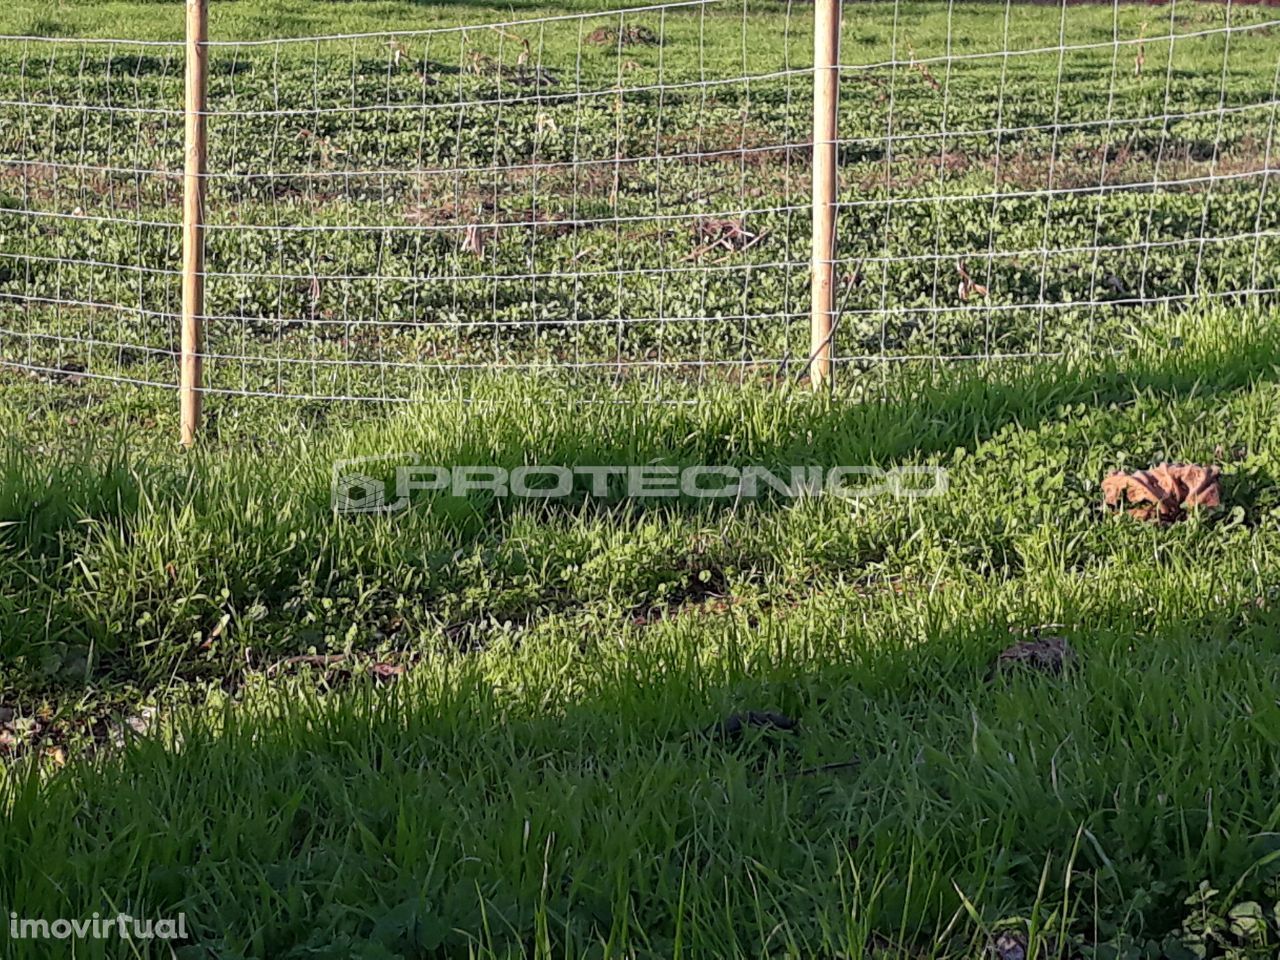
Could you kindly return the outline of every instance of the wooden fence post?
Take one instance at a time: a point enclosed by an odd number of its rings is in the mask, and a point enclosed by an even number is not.
[[[811,351],[809,365],[811,383],[817,389],[832,383],[834,293],[835,225],[837,190],[837,120],[839,93],[839,52],[841,0],[815,0],[813,101],[814,111],[812,150]]]
[[[204,291],[204,221],[207,147],[206,126],[207,24],[207,0],[186,0],[185,141],[183,220],[182,311],[180,376],[181,444],[189,448],[195,441],[201,424]]]

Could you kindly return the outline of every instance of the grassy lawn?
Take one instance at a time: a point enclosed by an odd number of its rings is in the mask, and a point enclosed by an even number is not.
[[[177,451],[173,384],[182,59],[170,48],[0,41],[0,576],[0,906],[4,957],[69,956],[67,943],[14,939],[8,918],[186,917],[184,958],[648,957],[1019,958],[1151,959],[1274,957],[1280,942],[1280,264],[1275,35],[1267,7],[945,4],[849,4],[842,53],[839,392],[818,398],[806,388],[809,7],[759,4],[625,17],[662,41],[621,48],[584,39],[617,16],[467,33],[216,48],[211,57],[208,430],[196,450]],[[437,465],[864,465],[945,468],[945,496],[653,501],[587,496],[541,501],[421,493],[398,515],[335,515],[329,495],[335,461],[408,452]],[[210,33],[221,41],[441,27],[599,10],[595,4],[497,6],[214,0]],[[1168,460],[1220,465],[1225,504],[1163,527],[1102,508],[1101,479]],[[0,12],[0,34],[177,39],[179,4],[9,1]],[[1059,674],[994,667],[1011,643],[1062,638],[1075,657]],[[707,254],[694,219],[727,212],[760,241]],[[74,957],[171,956],[170,946],[78,940]],[[461,241],[478,215],[493,221],[480,255]],[[957,261],[988,291],[977,301],[957,285]]]
[[[5,776],[0,894],[20,916],[187,915],[201,945],[190,956],[855,955],[875,944],[892,954],[974,956],[991,928],[1021,918],[1054,941],[1147,946],[1245,900],[1275,903],[1280,656],[1274,600],[1280,579],[1276,450],[1280,347],[1273,314],[1211,312],[1164,329],[1113,361],[1088,359],[887,381],[878,400],[849,405],[736,387],[687,406],[596,406],[585,421],[552,388],[500,383],[481,402],[289,429],[276,411],[238,410],[195,457],[145,441],[173,426],[163,406],[87,383],[69,400],[6,405],[0,617],[6,699],[39,725]],[[334,517],[328,510],[329,464],[337,457],[406,449],[445,463],[934,463],[951,471],[946,498],[645,505],[428,499],[396,518]],[[1167,458],[1223,463],[1229,504],[1220,514],[1164,528],[1102,513],[1098,483],[1108,468],[1143,466]],[[1037,632],[1067,637],[1080,660],[1063,678],[988,675],[999,650]],[[717,736],[721,720],[751,710],[785,714],[798,728]],[[1204,880],[1219,891],[1202,910],[1182,903]],[[368,675],[372,663],[409,668],[391,682]],[[111,747],[126,719],[151,727]],[[304,654],[347,654],[337,663],[293,662]]]

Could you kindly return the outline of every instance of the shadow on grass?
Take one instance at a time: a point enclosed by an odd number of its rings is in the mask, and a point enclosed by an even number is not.
[[[1280,728],[1272,691],[1280,676],[1273,615],[1248,603],[1210,613],[1184,594],[1153,619],[1147,600],[1119,590],[1077,613],[1081,667],[1060,681],[1024,676],[987,686],[983,669],[1009,637],[993,597],[932,604],[917,622],[849,637],[821,629],[820,609],[804,643],[787,643],[785,624],[726,626],[715,657],[700,656],[690,631],[676,624],[623,646],[603,634],[516,652],[501,679],[473,659],[425,668],[395,688],[368,686],[324,696],[312,689],[264,690],[181,730],[181,747],[145,740],[99,765],[75,764],[48,779],[11,777],[0,792],[7,843],[0,845],[0,897],[20,916],[187,915],[198,945],[178,956],[431,956],[602,955],[673,956],[765,956],[780,938],[796,956],[862,956],[870,943],[899,944],[913,956],[972,956],[982,937],[960,900],[961,890],[984,925],[1066,907],[1070,933],[1103,939],[1129,933],[1157,945],[1187,914],[1181,902],[1203,879],[1242,898],[1262,897],[1273,870],[1257,868],[1275,813],[1267,778]],[[729,743],[703,733],[731,711],[777,709],[799,720],[798,732],[754,730]],[[565,684],[563,665],[573,663],[578,681]],[[382,952],[351,953],[356,945],[377,944]]]

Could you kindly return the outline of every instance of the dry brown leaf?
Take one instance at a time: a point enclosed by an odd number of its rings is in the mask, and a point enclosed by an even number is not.
[[[1007,648],[999,654],[992,670],[992,675],[1018,668],[1027,668],[1051,675],[1060,674],[1064,668],[1074,663],[1077,658],[1075,651],[1061,636],[1046,636],[1037,639],[1019,642]]]
[[[468,225],[465,231],[464,238],[461,248],[462,252],[471,253],[478,257],[483,257],[485,249],[485,235],[477,225]]]
[[[989,296],[989,291],[987,287],[973,280],[967,270],[965,262],[961,259],[957,261],[957,271],[961,278],[958,287],[958,296],[963,301],[967,301],[973,296]]]
[[[1195,507],[1216,507],[1221,505],[1220,470],[1214,466],[1163,463],[1146,470],[1128,474],[1118,471],[1111,472],[1101,483],[1106,506],[1116,507],[1124,503],[1135,504],[1128,509],[1130,514],[1139,519],[1170,523],[1186,518],[1188,509]]]
[[[628,25],[620,28],[607,27],[603,26],[596,29],[586,36],[586,42],[598,46],[659,46],[662,40],[651,28],[641,25]]]
[[[991,952],[997,960],[1026,960],[1028,945],[1026,936],[1019,931],[1006,931],[999,934],[993,941],[991,945]]]
[[[910,68],[920,74],[923,80],[929,87],[935,91],[940,91],[942,86],[929,70],[926,63],[918,61],[915,54],[914,48],[909,48]]]
[[[722,249],[732,253],[744,252],[759,243],[768,231],[755,232],[749,231],[741,220],[710,218],[698,218],[693,225],[693,235],[701,244],[684,259],[694,261],[713,249]]]

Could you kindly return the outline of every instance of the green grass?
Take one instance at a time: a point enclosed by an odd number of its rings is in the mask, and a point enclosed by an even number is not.
[[[50,772],[39,742],[5,774],[0,899],[21,916],[188,914],[203,956],[858,956],[867,944],[927,956],[974,956],[992,929],[1021,917],[1055,943],[1160,944],[1183,924],[1198,930],[1241,900],[1274,901],[1278,739],[1276,428],[1280,347],[1275,315],[1205,310],[1194,324],[1174,319],[1115,358],[888,374],[862,404],[753,388],[713,391],[695,405],[593,405],[580,417],[554,384],[496,384],[473,404],[447,403],[296,428],[244,401],[192,456],[163,444],[166,403],[88,383],[8,407],[0,519],[5,696],[72,752],[67,766]],[[935,463],[951,471],[947,498],[706,506],[425,500],[397,518],[334,517],[328,509],[329,464],[338,456],[408,449],[447,463]],[[1165,529],[1099,510],[1101,475],[1170,458],[1224,464],[1227,508]],[[993,656],[1020,634],[1046,625],[1080,651],[1080,667],[1063,678],[986,678]],[[800,729],[723,743],[703,731],[745,709],[783,711]],[[91,735],[146,705],[160,708],[150,736],[95,750]],[[287,664],[300,653],[348,653],[347,665],[328,670]],[[391,685],[361,676],[370,661],[409,666]],[[1204,880],[1220,891],[1203,910],[1183,904]]]

